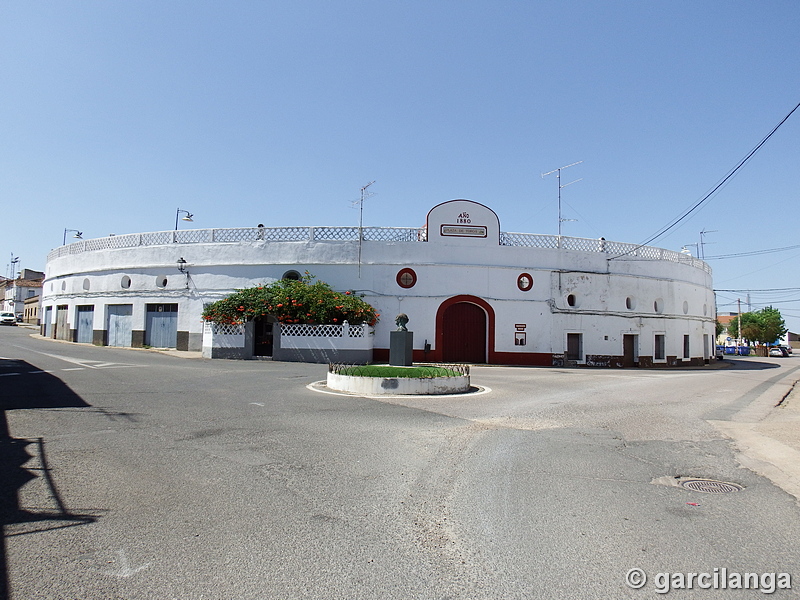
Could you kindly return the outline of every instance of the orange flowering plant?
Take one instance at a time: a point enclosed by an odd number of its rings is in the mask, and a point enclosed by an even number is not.
[[[202,316],[203,320],[226,324],[237,324],[260,317],[271,315],[283,323],[340,324],[347,320],[352,326],[367,323],[374,326],[378,321],[380,316],[370,304],[352,290],[344,292],[336,292],[326,283],[315,280],[314,276],[306,272],[304,277],[299,280],[282,279],[271,284],[237,290],[228,297],[205,306]]]

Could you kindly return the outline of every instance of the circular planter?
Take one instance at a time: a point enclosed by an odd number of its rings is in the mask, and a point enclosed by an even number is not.
[[[343,375],[329,372],[327,376],[327,387],[334,390],[366,395],[439,395],[463,393],[470,389],[470,375],[464,375],[453,377],[416,378],[396,377],[374,377]]]

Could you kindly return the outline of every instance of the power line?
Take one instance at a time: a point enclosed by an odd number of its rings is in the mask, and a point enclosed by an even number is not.
[[[789,118],[800,107],[800,102],[732,169],[701,199],[681,215],[662,228],[655,234],[634,248],[622,254],[609,259],[619,258],[633,252],[639,248],[648,245],[661,237],[680,223],[709,200],[713,195],[731,179],[774,134]]]
[[[759,250],[732,254],[711,256],[705,257],[705,260],[719,260],[733,258],[752,256],[792,250],[800,249],[800,245],[796,245],[785,247]]]
[[[794,287],[792,288],[774,288],[752,289],[715,289],[714,292],[742,293],[755,292],[765,292],[788,291],[800,291],[800,287]]]

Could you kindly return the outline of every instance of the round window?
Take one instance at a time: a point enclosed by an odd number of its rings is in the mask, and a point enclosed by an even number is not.
[[[631,310],[635,309],[636,303],[634,298],[632,297],[627,297],[625,303],[627,309]]]
[[[568,306],[573,307],[577,307],[578,305],[578,300],[575,294],[569,294],[566,299],[567,301]]]
[[[659,298],[654,301],[653,308],[654,308],[654,312],[658,313],[662,313],[664,308],[663,299]]]
[[[126,275],[122,277],[121,282],[121,287],[124,289],[129,289],[131,286],[131,278]]]
[[[401,287],[406,289],[414,287],[417,281],[417,276],[414,270],[410,268],[405,268],[400,270],[397,274],[396,279],[397,284]]]
[[[283,274],[282,279],[287,280],[297,281],[301,280],[301,275],[298,271],[294,270],[289,270]]]
[[[517,279],[517,283],[518,289],[524,292],[530,291],[533,287],[534,283],[533,277],[528,273],[521,273]]]
[[[90,280],[87,278],[86,277],[83,281],[82,286],[84,290],[88,291],[90,288]]]
[[[684,301],[683,304],[683,312],[684,314],[688,314],[689,310],[689,306],[688,301]]]
[[[168,282],[168,278],[165,276],[158,276],[156,279],[156,285],[161,288],[165,288],[166,287]]]

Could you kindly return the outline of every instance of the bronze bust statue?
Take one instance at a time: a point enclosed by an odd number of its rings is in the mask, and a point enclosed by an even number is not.
[[[395,322],[397,326],[397,331],[408,331],[407,326],[406,326],[409,320],[408,316],[404,312],[397,315]]]

